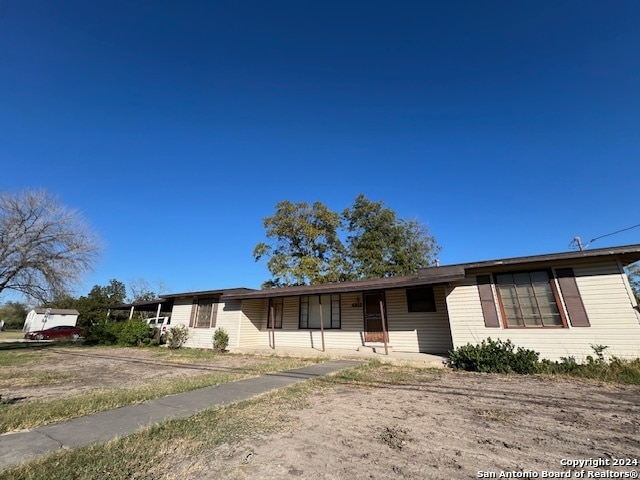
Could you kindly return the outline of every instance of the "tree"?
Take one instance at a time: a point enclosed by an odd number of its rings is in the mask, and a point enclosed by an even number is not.
[[[159,298],[160,294],[167,291],[167,288],[165,284],[162,280],[157,280],[155,283],[155,287],[151,285],[148,281],[143,278],[137,278],[129,282],[129,288],[131,292],[130,299],[131,302],[144,301],[151,301]]]
[[[631,286],[638,302],[640,302],[640,262],[628,265],[627,270]]]
[[[275,215],[265,218],[263,224],[267,230],[266,234],[272,243],[259,243],[254,249],[253,254],[256,261],[264,257],[270,257],[266,265],[274,278],[263,284],[264,289],[288,285],[300,285],[330,282],[344,280],[345,260],[345,249],[338,235],[341,220],[338,214],[330,210],[320,202],[315,202],[312,206],[305,202],[297,203],[282,201],[277,204]]]
[[[440,249],[434,237],[429,235],[427,228],[415,220],[408,220],[399,219],[394,211],[385,207],[383,202],[372,202],[361,193],[355,200],[352,207],[344,210],[343,217],[347,225],[348,254],[352,265],[352,272],[356,278],[378,278],[413,274],[420,268],[433,264]]]
[[[71,286],[77,284],[85,273],[90,271],[99,251],[97,239],[85,223],[78,212],[60,205],[56,199],[44,191],[32,191],[26,190],[15,195],[0,193],[0,294],[5,290],[13,290],[43,303],[54,298],[62,296],[70,290]]]
[[[76,300],[75,307],[78,311],[80,315],[78,321],[80,326],[86,326],[99,323],[103,323],[106,319],[109,308],[115,305],[124,303],[126,295],[126,289],[125,284],[115,279],[111,279],[109,285],[104,286],[95,285],[86,297],[82,296]]]
[[[27,306],[24,304],[19,302],[9,301],[0,307],[0,320],[5,320],[4,328],[9,329],[18,329],[22,327],[26,318],[28,311]]]
[[[376,278],[415,273],[418,268],[432,264],[440,248],[424,226],[417,221],[399,219],[394,211],[384,206],[383,202],[372,202],[361,194],[356,198],[352,207],[345,209],[342,215],[335,213],[318,201],[312,205],[284,201],[276,204],[276,214],[263,220],[270,243],[259,243],[252,252],[256,261],[268,257],[267,267],[274,278],[263,284],[263,288],[324,283],[369,278]],[[346,236],[346,247],[340,238]]]

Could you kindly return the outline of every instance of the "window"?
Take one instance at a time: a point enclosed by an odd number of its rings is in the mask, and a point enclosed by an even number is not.
[[[269,328],[273,328],[272,319],[275,318],[275,328],[282,329],[283,305],[283,298],[270,298],[269,301],[268,319],[267,326]]]
[[[565,324],[557,304],[555,287],[552,282],[549,272],[544,270],[527,272],[495,274],[497,290],[501,303],[503,317],[507,327],[561,327]]]
[[[422,287],[418,288],[406,289],[407,303],[409,312],[435,312],[436,308],[433,287]]]
[[[323,328],[328,329],[341,329],[340,308],[340,295],[335,294],[333,295],[320,295],[304,296],[300,298],[300,315],[299,328],[304,329],[320,329],[320,312],[322,311]]]
[[[195,328],[212,328],[216,326],[217,305],[218,307],[217,299],[211,298],[203,298],[196,301],[193,306],[195,314],[192,324]]]

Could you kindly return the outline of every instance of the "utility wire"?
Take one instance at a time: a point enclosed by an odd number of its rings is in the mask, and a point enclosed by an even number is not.
[[[584,248],[587,248],[590,244],[599,239],[613,235],[619,233],[630,230],[635,228],[640,227],[640,224],[639,224],[626,228],[613,232],[600,236],[594,238],[590,240]]]

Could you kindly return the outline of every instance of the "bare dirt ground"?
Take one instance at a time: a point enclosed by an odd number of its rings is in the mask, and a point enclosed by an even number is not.
[[[280,433],[253,437],[232,445],[224,445],[194,456],[176,449],[177,458],[169,459],[163,478],[198,479],[390,479],[554,478],[542,472],[570,473],[571,478],[620,478],[606,472],[640,472],[638,465],[569,467],[561,462],[595,459],[603,463],[619,459],[640,460],[640,387],[585,381],[522,376],[487,375],[424,369],[400,384],[376,383],[369,385],[346,383],[312,394],[306,407],[285,412],[290,420]],[[266,357],[219,356],[212,360],[191,360],[182,364],[155,356],[152,349],[102,349],[92,350],[52,348],[42,352],[47,362],[4,368],[0,392],[30,399],[44,399],[76,394],[94,389],[129,385],[217,371],[229,371],[270,359]],[[50,385],[30,386],[26,372],[53,377]],[[57,380],[57,374],[72,372],[72,377]],[[520,476],[501,476],[516,471]]]
[[[571,478],[617,478],[606,472],[629,472],[630,478],[640,470],[638,465],[572,467],[563,465],[563,459],[572,461],[594,459],[612,463],[614,458],[640,461],[640,387],[582,381],[545,379],[537,377],[491,375],[432,371],[421,381],[404,385],[363,387],[345,384],[313,396],[308,408],[288,412],[293,421],[284,432],[217,448],[171,478],[194,479],[273,479],[294,478],[319,479],[439,479],[494,478],[507,478],[512,471],[521,472],[516,478],[563,478],[546,476],[544,472],[567,475]]]
[[[94,348],[87,350],[73,348],[51,347],[38,352],[40,357],[37,363],[17,366],[3,367],[0,379],[0,393],[4,399],[35,400],[43,400],[75,395],[93,390],[131,386],[179,377],[185,377],[216,372],[234,372],[244,367],[268,361],[267,357],[256,357],[225,355],[210,360],[170,359],[157,356],[154,349],[114,348]]]

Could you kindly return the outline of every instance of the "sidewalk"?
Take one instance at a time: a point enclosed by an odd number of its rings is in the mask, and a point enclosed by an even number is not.
[[[56,451],[77,448],[96,443],[102,443],[117,437],[127,436],[146,426],[172,419],[189,417],[202,410],[238,402],[260,394],[359,365],[360,361],[334,360],[306,367],[241,380],[164,397],[138,404],[98,413],[55,424],[43,426],[31,430],[0,435],[0,470],[26,462]]]

